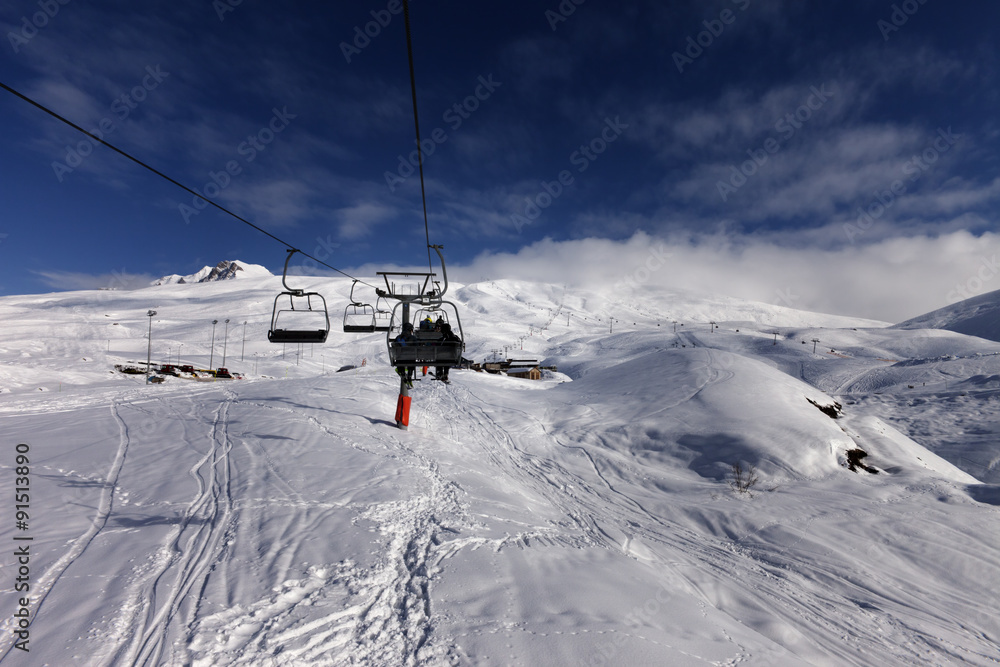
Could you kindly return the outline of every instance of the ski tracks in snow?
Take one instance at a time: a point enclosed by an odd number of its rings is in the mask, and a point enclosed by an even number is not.
[[[113,400],[110,407],[113,416],[119,427],[120,435],[117,450],[111,466],[104,480],[96,514],[86,532],[72,542],[67,552],[42,574],[33,588],[37,591],[30,609],[32,619],[36,618],[52,589],[70,566],[80,558],[94,539],[104,529],[113,507],[114,495],[120,474],[128,453],[130,438],[128,428],[120,414],[120,406],[127,398],[138,394],[138,390],[130,390]],[[0,660],[4,659],[13,647],[14,637],[12,633],[5,632],[0,648]]]
[[[193,620],[186,660],[176,664],[261,666],[276,667],[291,665],[451,665],[452,642],[433,634],[430,587],[442,561],[469,545],[476,547],[487,541],[458,537],[468,522],[459,487],[442,476],[436,462],[406,444],[407,436],[383,431],[385,425],[356,427],[338,420],[336,429],[324,423],[323,418],[270,402],[253,402],[252,407],[287,412],[290,418],[308,424],[337,445],[357,450],[378,460],[395,459],[419,474],[423,482],[403,499],[369,503],[353,503],[344,509],[354,513],[353,525],[380,535],[374,561],[365,567],[348,558],[334,565],[312,566],[303,579],[290,579],[275,587],[267,596],[250,605],[237,605]],[[311,533],[317,526],[298,524],[270,548],[294,551],[281,542],[293,532]],[[365,446],[352,437],[351,428],[362,428]],[[281,485],[294,494],[293,486],[284,480]]]
[[[944,607],[924,615],[925,625],[935,628],[937,640],[928,641],[927,629],[900,622],[891,609],[919,608],[927,590],[913,595],[896,582],[866,581],[852,571],[859,563],[839,560],[836,554],[822,557],[809,551],[809,545],[788,542],[746,544],[701,533],[650,511],[602,472],[598,454],[580,442],[562,441],[532,414],[516,409],[517,434],[508,431],[500,417],[486,407],[490,404],[461,385],[444,400],[453,438],[477,441],[499,473],[555,508],[564,518],[556,522],[554,542],[566,546],[607,548],[656,565],[671,588],[683,587],[716,609],[744,610],[735,615],[761,619],[761,632],[790,649],[806,661],[821,663],[836,655],[840,664],[861,666],[877,662],[888,665],[928,664],[928,657],[946,655],[978,664],[987,656],[958,649],[946,636],[964,625],[956,619],[955,628],[939,616]],[[569,462],[533,451],[551,444],[581,453],[584,465],[568,467]],[[541,527],[521,534],[512,543],[524,547],[543,538],[547,531]],[[883,512],[896,503],[889,501],[853,508],[860,516]],[[788,516],[781,524],[794,535],[796,520]],[[731,373],[715,373],[709,382],[725,381]],[[736,655],[747,655],[747,648],[733,642]],[[852,598],[843,596],[844,583],[851,581]],[[822,585],[833,578],[839,580],[836,586]],[[912,518],[892,516],[891,520]],[[809,539],[804,533],[797,540]]]
[[[113,624],[120,634],[114,647],[105,658],[107,665],[163,665],[165,651],[169,651],[171,639],[182,639],[183,631],[197,616],[200,595],[213,568],[222,558],[234,520],[234,500],[231,486],[232,468],[230,455],[234,445],[229,435],[229,413],[236,394],[227,391],[224,399],[215,410],[207,436],[208,445],[203,455],[187,472],[196,481],[197,491],[186,507],[180,520],[154,554],[151,567],[131,581],[120,618]]]

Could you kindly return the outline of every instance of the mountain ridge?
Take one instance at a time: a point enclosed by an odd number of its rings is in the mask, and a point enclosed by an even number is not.
[[[156,286],[172,284],[185,284],[211,282],[248,277],[272,276],[271,272],[261,265],[252,264],[238,260],[222,260],[213,267],[207,265],[195,273],[183,276],[179,274],[173,274],[165,276],[151,282],[151,286]]]

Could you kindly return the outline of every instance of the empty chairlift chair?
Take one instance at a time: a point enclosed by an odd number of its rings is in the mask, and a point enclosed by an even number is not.
[[[290,288],[286,282],[288,265],[291,255],[298,251],[290,248],[283,272],[282,281],[285,290],[275,297],[271,323],[268,333],[268,340],[273,343],[325,343],[330,330],[330,321],[324,297],[320,293]],[[283,308],[279,303],[286,296],[288,300],[288,308]]]
[[[346,307],[343,322],[343,331],[347,333],[371,333],[377,331],[376,320],[376,311],[371,305],[357,301],[354,296],[354,290],[358,282],[355,278],[351,291],[351,303]]]
[[[383,306],[385,300],[380,296],[376,302],[374,316],[376,332],[390,332],[392,324],[392,311]]]

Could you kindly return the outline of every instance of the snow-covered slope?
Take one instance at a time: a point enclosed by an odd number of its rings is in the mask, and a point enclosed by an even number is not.
[[[0,427],[8,442],[25,444],[30,490],[27,527],[0,522],[0,540],[31,536],[29,655],[15,647],[16,616],[1,619],[0,662],[12,664],[163,665],[992,665],[1000,658],[997,458],[1000,344],[945,331],[901,330],[771,306],[678,293],[659,301],[648,292],[604,294],[509,280],[453,287],[469,343],[466,356],[481,360],[496,349],[559,367],[539,382],[453,370],[451,386],[423,379],[414,387],[410,431],[396,430],[392,418],[400,381],[385,361],[384,335],[332,333],[328,345],[311,348],[269,345],[265,335],[280,278],[264,277],[208,284],[159,286],[131,292],[81,292],[0,299]],[[248,380],[209,382],[170,377],[160,386],[112,371],[114,364],[144,361],[149,346],[153,360],[229,366]],[[351,281],[304,277],[296,281],[345,306]],[[0,559],[3,609],[18,609],[13,559]],[[0,495],[14,496],[16,451],[9,448]],[[733,489],[733,464],[758,477],[743,494]],[[861,449],[872,472],[848,470],[849,453]]]
[[[262,265],[250,264],[240,261],[233,261],[223,260],[213,267],[206,266],[194,274],[183,276],[176,274],[172,274],[153,281],[152,285],[181,284],[200,283],[251,277],[256,278],[274,275]]]
[[[985,294],[970,298],[895,325],[898,329],[944,329],[1000,342],[1000,290]]]

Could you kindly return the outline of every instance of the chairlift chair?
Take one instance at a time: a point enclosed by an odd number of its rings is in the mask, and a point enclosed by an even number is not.
[[[440,258],[444,285],[435,280],[436,273],[422,273],[378,272],[385,280],[386,290],[376,289],[380,297],[399,301],[392,311],[391,324],[386,338],[390,364],[398,368],[421,366],[453,367],[461,364],[465,345],[464,334],[457,308],[454,303],[442,300],[448,288],[447,274],[441,247],[432,245]],[[419,331],[418,326],[420,319],[432,313],[432,322],[440,317],[449,323],[457,340],[445,341],[443,332]],[[398,340],[406,323],[412,327],[413,331],[408,340]],[[407,282],[400,284],[395,281],[406,277]]]
[[[383,297],[379,296],[376,302],[374,316],[376,332],[387,332],[391,330],[392,318],[392,311],[382,306],[385,300]]]
[[[377,331],[376,310],[370,305],[356,300],[354,296],[354,289],[359,281],[355,279],[352,285],[350,298],[351,302],[345,309],[343,324],[343,331],[349,333],[372,333]]]
[[[407,321],[413,328],[410,339],[404,341],[398,340],[403,330],[402,311],[404,304],[400,303],[394,308],[392,325],[387,335],[387,344],[390,364],[396,367],[434,366],[443,367],[451,367],[460,365],[464,351],[464,333],[455,305],[447,301],[435,302],[430,310],[426,307],[416,310],[412,319]],[[429,313],[433,313],[439,316],[444,315],[443,319],[451,325],[453,334],[459,339],[455,341],[445,341],[443,332],[437,331],[419,331],[419,321]]]
[[[296,249],[289,249],[284,268],[282,280],[285,290],[275,297],[271,323],[268,333],[268,340],[273,343],[325,343],[330,329],[330,322],[325,299],[321,294],[288,287],[286,282],[288,263]],[[289,308],[279,308],[279,300],[288,296]],[[314,307],[312,298],[317,298],[320,302]],[[298,326],[289,328],[289,322]],[[281,319],[284,326],[278,324]],[[302,302],[303,298],[305,302],[303,309]]]

